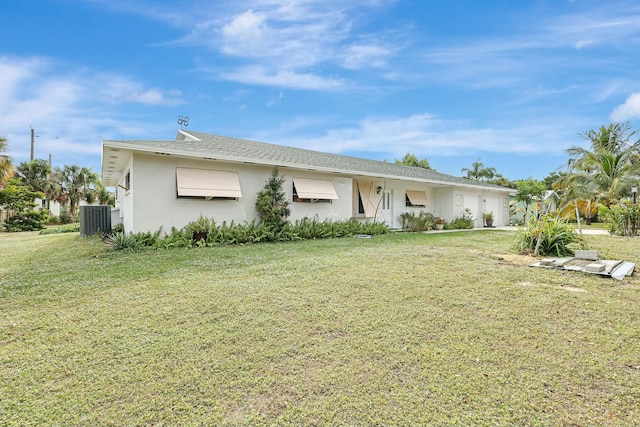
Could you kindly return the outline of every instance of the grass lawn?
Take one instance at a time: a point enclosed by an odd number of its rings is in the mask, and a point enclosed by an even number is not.
[[[0,234],[0,425],[426,425],[572,425],[626,426],[640,423],[640,281],[637,273],[624,283],[592,275],[526,267],[528,259],[509,252],[514,232],[488,230],[441,234],[397,234],[367,239],[344,239],[197,249],[162,250],[134,253],[109,251],[98,239],[78,239],[77,234]],[[639,262],[640,240],[605,236],[585,236],[591,247],[606,257]]]

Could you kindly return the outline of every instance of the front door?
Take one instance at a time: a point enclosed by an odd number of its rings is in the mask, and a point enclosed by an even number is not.
[[[379,220],[384,222],[391,227],[395,226],[394,225],[393,208],[393,195],[391,190],[386,190],[382,192],[381,208],[382,206],[380,217],[379,215]]]

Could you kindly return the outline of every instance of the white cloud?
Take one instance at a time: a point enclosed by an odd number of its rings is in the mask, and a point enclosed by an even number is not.
[[[286,144],[315,150],[342,153],[356,152],[381,153],[398,159],[408,152],[427,157],[436,154],[442,156],[458,156],[480,151],[519,154],[535,153],[562,154],[575,140],[574,119],[559,117],[523,124],[519,123],[487,128],[476,128],[469,124],[445,120],[428,113],[424,113],[401,117],[368,117],[353,125],[326,131],[323,136],[301,140],[291,139]],[[262,135],[269,140],[287,141],[287,137]]]
[[[10,155],[17,161],[27,160],[29,153],[30,127],[34,128],[39,136],[36,142],[36,156],[45,159],[50,152],[60,163],[83,153],[99,155],[101,139],[114,134],[141,135],[141,128],[152,127],[153,123],[137,124],[136,119],[124,116],[135,104],[170,106],[182,102],[180,92],[148,88],[141,83],[120,75],[95,73],[90,70],[78,70],[45,58],[19,57],[0,57],[0,74],[4,75],[0,82],[0,128],[9,142]]]
[[[376,11],[394,1],[354,0],[347,2],[332,0],[279,1],[261,0],[245,0],[214,7],[186,29],[188,33],[181,42],[202,46],[232,58],[236,63],[232,65],[228,63],[224,72],[214,71],[216,77],[250,84],[296,88],[323,88],[336,86],[336,79],[327,79],[323,73],[357,69],[384,68],[398,49],[393,43],[393,35],[385,34],[385,43],[379,42],[376,34],[357,34],[355,19],[368,16],[361,11]],[[261,70],[262,78],[241,79],[237,76],[246,75],[248,71]],[[272,77],[286,72],[295,77],[291,81]],[[312,84],[300,83],[300,76]],[[204,66],[201,71],[212,70]]]
[[[387,60],[392,54],[391,50],[385,46],[369,44],[367,45],[353,45],[346,47],[344,55],[343,66],[348,69],[357,69],[367,67],[375,67],[380,68],[387,65]]]
[[[226,79],[247,84],[254,84],[302,89],[322,90],[339,88],[344,85],[344,81],[338,78],[324,77],[311,73],[299,73],[294,71],[281,69],[275,70],[266,67],[256,66],[249,66],[220,74]]]
[[[610,119],[615,122],[619,122],[626,121],[632,119],[636,119],[640,118],[640,92],[632,93],[625,102],[614,109],[610,115]]]

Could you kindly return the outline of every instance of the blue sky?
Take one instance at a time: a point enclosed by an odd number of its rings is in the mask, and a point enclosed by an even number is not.
[[[640,7],[637,1],[569,0],[509,1],[361,0],[15,0],[3,2],[0,26],[0,134],[7,139],[15,163],[29,159],[30,127],[36,129],[36,158],[53,157],[53,165],[78,164],[100,171],[101,139],[174,139],[180,115],[190,117],[187,129],[311,149],[391,161],[409,152],[428,159],[436,170],[458,176],[477,159],[511,179],[542,178],[566,163],[566,147],[585,144],[579,133],[616,121],[630,121],[634,128],[640,124]]]

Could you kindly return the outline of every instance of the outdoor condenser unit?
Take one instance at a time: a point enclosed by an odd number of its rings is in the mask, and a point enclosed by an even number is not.
[[[102,205],[98,206],[80,206],[79,212],[80,222],[80,236],[86,236],[98,233],[108,233],[112,231],[111,222],[111,206],[107,205],[105,206]]]

